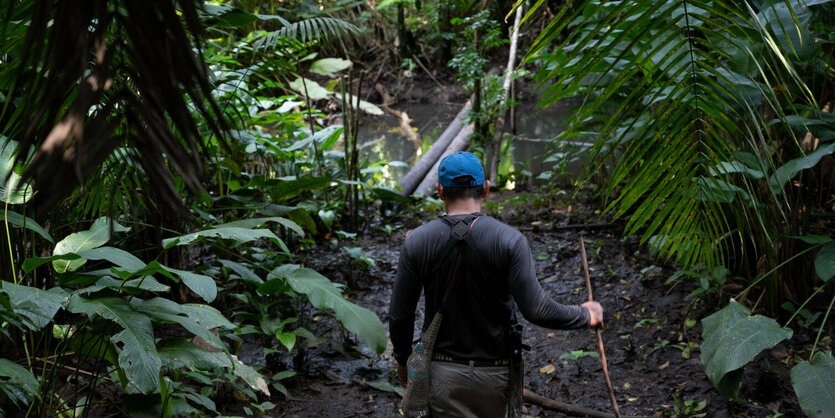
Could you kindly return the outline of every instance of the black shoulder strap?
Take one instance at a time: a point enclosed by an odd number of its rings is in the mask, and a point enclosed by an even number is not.
[[[454,247],[461,243],[472,245],[469,233],[480,217],[480,215],[474,218],[469,224],[466,220],[468,218],[456,219],[449,216],[444,216],[440,219],[450,227],[450,237],[444,247],[444,253],[451,251]],[[456,260],[450,277],[449,282],[442,301],[437,312],[441,312],[444,310],[454,284],[458,276],[457,274],[461,261],[463,253],[460,248],[458,248]]]

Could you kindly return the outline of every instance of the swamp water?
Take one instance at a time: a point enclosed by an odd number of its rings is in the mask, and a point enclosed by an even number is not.
[[[407,104],[394,109],[406,112],[412,120],[411,124],[422,141],[421,150],[417,150],[416,144],[402,134],[400,130],[400,119],[388,113],[381,116],[362,115],[358,136],[360,150],[360,158],[368,158],[369,166],[382,161],[391,162],[400,162],[381,168],[382,179],[387,186],[393,187],[415,162],[418,156],[428,151],[462,107],[463,103],[452,104]],[[510,172],[525,173],[520,176],[529,183],[542,182],[536,179],[543,171],[555,170],[557,162],[544,162],[545,156],[550,149],[549,140],[564,130],[568,106],[559,104],[541,110],[533,103],[525,103],[516,107],[516,136],[506,135],[504,144],[506,148],[508,138],[512,138],[509,153],[511,161],[500,161],[500,174],[505,175]],[[572,177],[578,174],[582,165],[581,160],[568,161],[565,170]],[[510,120],[505,125],[505,132],[510,133]],[[575,143],[582,148],[588,144]]]

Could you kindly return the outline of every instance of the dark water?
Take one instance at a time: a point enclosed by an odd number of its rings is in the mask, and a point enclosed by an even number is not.
[[[417,157],[428,150],[452,120],[464,103],[454,104],[410,104],[396,107],[397,110],[405,111],[413,121],[411,126],[416,129],[422,140],[422,146],[419,151],[413,142],[400,133],[399,126],[399,119],[389,113],[382,116],[365,116],[360,123],[359,139],[363,157],[367,157],[370,165],[382,161],[392,162],[397,161],[413,165]],[[556,162],[542,162],[549,148],[549,141],[565,129],[567,106],[560,104],[541,110],[532,103],[518,105],[516,115],[516,133],[510,144],[509,154],[513,158],[500,164],[500,174],[517,173],[517,181],[533,181],[543,171],[555,169]],[[393,186],[408,170],[407,166],[395,164],[381,169],[377,174],[386,185]],[[568,166],[569,171],[577,171],[580,165],[576,163]],[[505,131],[510,133],[510,120],[505,125]]]

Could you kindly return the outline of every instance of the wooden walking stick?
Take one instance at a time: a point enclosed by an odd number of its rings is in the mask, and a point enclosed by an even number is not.
[[[609,398],[613,408],[614,413],[617,418],[621,418],[619,410],[614,394],[611,382],[609,376],[600,327],[596,327],[595,329],[605,381],[608,390]],[[585,281],[589,296],[588,300],[593,302],[592,289],[590,279],[588,263],[582,235],[580,237],[580,247],[584,270]]]

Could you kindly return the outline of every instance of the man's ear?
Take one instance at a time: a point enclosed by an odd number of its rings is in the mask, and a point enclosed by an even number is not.
[[[482,199],[486,198],[488,194],[490,185],[490,181],[489,180],[485,180],[482,191],[481,196]]]
[[[435,187],[438,193],[438,195],[441,200],[445,200],[445,194],[444,196],[443,186],[441,186],[437,181],[435,184]]]

